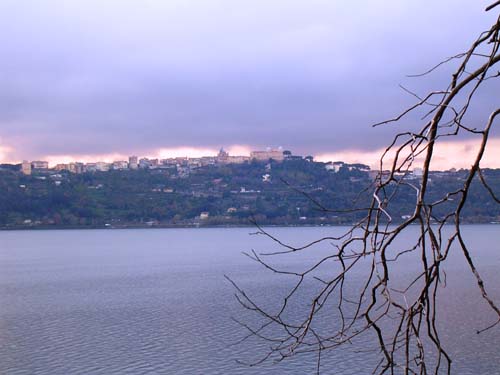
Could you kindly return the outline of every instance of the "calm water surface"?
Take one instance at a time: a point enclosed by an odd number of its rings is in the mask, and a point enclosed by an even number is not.
[[[251,228],[225,229],[103,230],[29,231],[0,232],[0,374],[309,374],[315,372],[315,357],[300,356],[276,365],[271,363],[252,368],[239,364],[236,360],[253,360],[265,352],[267,346],[261,343],[250,342],[233,346],[246,333],[230,317],[248,318],[234,299],[234,291],[223,275],[228,274],[259,300],[270,305],[277,302],[285,282],[255,264],[240,252],[254,249],[264,251],[276,249],[274,244],[262,236],[249,235]],[[448,284],[442,295],[443,307],[442,336],[454,358],[454,374],[500,374],[500,327],[479,336],[474,331],[491,322],[491,316],[482,300],[461,256],[455,255],[447,266]],[[466,231],[469,242],[474,248],[474,256],[491,295],[500,302],[500,226],[467,226]],[[368,374],[372,368],[374,357],[349,349],[324,354],[324,374]],[[342,232],[342,228],[272,228],[271,232],[295,245],[323,236]],[[315,252],[279,258],[282,266],[291,267],[302,265],[313,259]],[[404,276],[413,266],[409,260],[408,265],[397,270]],[[317,251],[327,251],[329,244],[323,244]],[[357,348],[367,346],[367,342],[360,341]]]

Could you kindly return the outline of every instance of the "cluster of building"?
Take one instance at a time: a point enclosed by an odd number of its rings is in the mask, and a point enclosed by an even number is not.
[[[80,162],[64,163],[56,164],[53,168],[49,168],[49,163],[46,161],[22,161],[21,168],[22,173],[29,175],[34,171],[38,172],[51,170],[56,171],[67,171],[78,174],[88,172],[105,172],[113,170],[162,169],[175,169],[180,177],[187,177],[191,171],[197,168],[213,165],[240,164],[252,161],[268,162],[271,160],[278,162],[282,162],[286,160],[304,160],[312,162],[314,157],[310,156],[303,157],[298,155],[293,155],[291,151],[278,149],[270,149],[259,151],[252,151],[249,156],[231,156],[228,152],[221,148],[216,156],[191,157],[179,157],[162,159],[131,156],[126,160],[122,160],[111,162],[102,162],[104,161],[86,163]],[[350,164],[339,161],[324,163],[325,169],[331,172],[336,173],[343,169],[354,171],[367,172],[370,178],[374,179],[381,173],[377,170],[370,170],[369,166],[362,164]],[[413,179],[417,179],[422,177],[423,172],[422,168],[414,168],[412,172],[408,174],[407,178]],[[389,171],[383,171],[382,175],[389,174]]]
[[[52,169],[58,171],[68,171],[73,173],[96,172],[96,171],[105,172],[111,170],[121,170],[154,169],[171,168],[175,167],[181,172],[187,168],[194,168],[212,165],[235,164],[241,164],[252,160],[261,161],[265,161],[274,160],[280,162],[286,159],[302,159],[301,156],[294,155],[289,151],[270,149],[262,151],[252,151],[249,156],[231,156],[228,152],[221,148],[217,156],[207,156],[194,158],[184,157],[179,157],[163,159],[139,158],[136,156],[131,156],[126,160],[115,161],[110,163],[101,161],[88,163],[78,162],[56,164]],[[23,174],[30,175],[34,171],[50,170],[48,161],[23,161],[21,165],[21,170]]]

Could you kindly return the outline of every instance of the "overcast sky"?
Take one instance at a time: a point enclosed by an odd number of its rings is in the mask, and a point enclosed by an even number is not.
[[[281,146],[301,154],[346,155],[375,152],[386,144],[389,135],[395,132],[394,126],[372,129],[370,125],[393,115],[414,100],[397,86],[401,83],[423,95],[428,89],[441,88],[449,75],[438,74],[424,79],[410,79],[405,75],[422,72],[442,59],[464,50],[477,35],[489,26],[495,15],[483,12],[490,1],[451,0],[390,1],[298,0],[67,0],[0,0],[0,161],[17,161],[24,159],[100,158],[112,155],[165,155],[182,152],[209,152],[223,146],[238,153],[249,149]],[[484,109],[491,109],[485,98]]]

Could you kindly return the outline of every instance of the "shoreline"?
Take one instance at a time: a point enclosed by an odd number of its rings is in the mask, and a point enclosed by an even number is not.
[[[15,231],[48,231],[52,230],[56,231],[71,230],[115,230],[138,229],[151,230],[160,229],[205,229],[224,228],[228,229],[235,228],[255,228],[258,226],[251,224],[234,224],[228,225],[206,224],[181,224],[177,225],[155,225],[151,226],[145,225],[102,226],[33,226],[29,227],[25,226],[5,227],[0,227],[0,232]],[[277,224],[259,224],[260,227],[275,228],[309,228],[332,227],[352,227],[354,224]],[[500,225],[500,222],[480,222],[476,223],[462,223],[461,226],[486,225]],[[391,225],[398,225],[402,223],[395,223]],[[454,225],[453,223],[450,223],[445,226]]]
[[[256,225],[250,224],[232,224],[228,225],[206,224],[199,225],[195,224],[180,224],[178,225],[155,225],[151,226],[145,225],[134,225],[112,226],[36,226],[26,227],[28,226],[5,227],[0,227],[0,231],[27,231],[50,230],[93,230],[97,229],[102,230],[113,230],[136,229],[192,229],[215,228],[256,228]],[[279,224],[258,224],[262,227],[280,227],[284,228],[303,227],[348,227],[353,225],[351,224],[285,224],[287,225]]]

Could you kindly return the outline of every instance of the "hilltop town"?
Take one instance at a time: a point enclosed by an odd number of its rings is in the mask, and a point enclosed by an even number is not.
[[[276,150],[254,151],[248,156],[231,156],[222,148],[217,155],[198,158],[173,158],[160,160],[130,156],[128,161],[58,164],[51,167],[47,161],[37,161],[0,165],[0,228],[144,227],[223,225],[248,225],[253,221],[267,225],[348,225],[364,216],[372,198],[367,189],[384,176],[384,172],[372,170],[366,165],[341,162],[316,162],[312,156],[298,156],[289,151]],[[487,223],[500,221],[500,208],[480,184],[475,184],[470,196],[470,202],[464,211],[464,222]],[[429,189],[429,195],[437,200],[444,194],[463,185],[465,170],[431,171]],[[415,196],[414,191],[405,185],[393,187],[395,194],[391,214],[395,222],[403,220],[412,214]],[[494,191],[500,191],[500,170],[484,169],[484,175]],[[422,175],[422,169],[417,168],[399,176],[417,184]],[[445,204],[441,213],[437,208],[434,215],[444,214]]]
[[[88,163],[79,162],[65,163],[61,163],[49,168],[49,162],[45,161],[30,161],[24,160],[21,164],[21,170],[25,175],[29,175],[34,171],[39,173],[50,169],[56,171],[68,171],[73,173],[98,172],[106,172],[112,170],[117,170],[158,169],[170,169],[175,166],[182,174],[186,169],[191,170],[201,167],[213,165],[240,164],[252,161],[266,161],[273,160],[279,162],[286,160],[301,160],[302,156],[293,155],[291,151],[287,151],[271,149],[256,151],[252,151],[249,156],[232,156],[221,147],[217,156],[189,157],[179,157],[162,159],[131,156],[127,160],[121,160],[110,162],[105,162],[101,161]],[[311,156],[308,157],[312,160]]]

